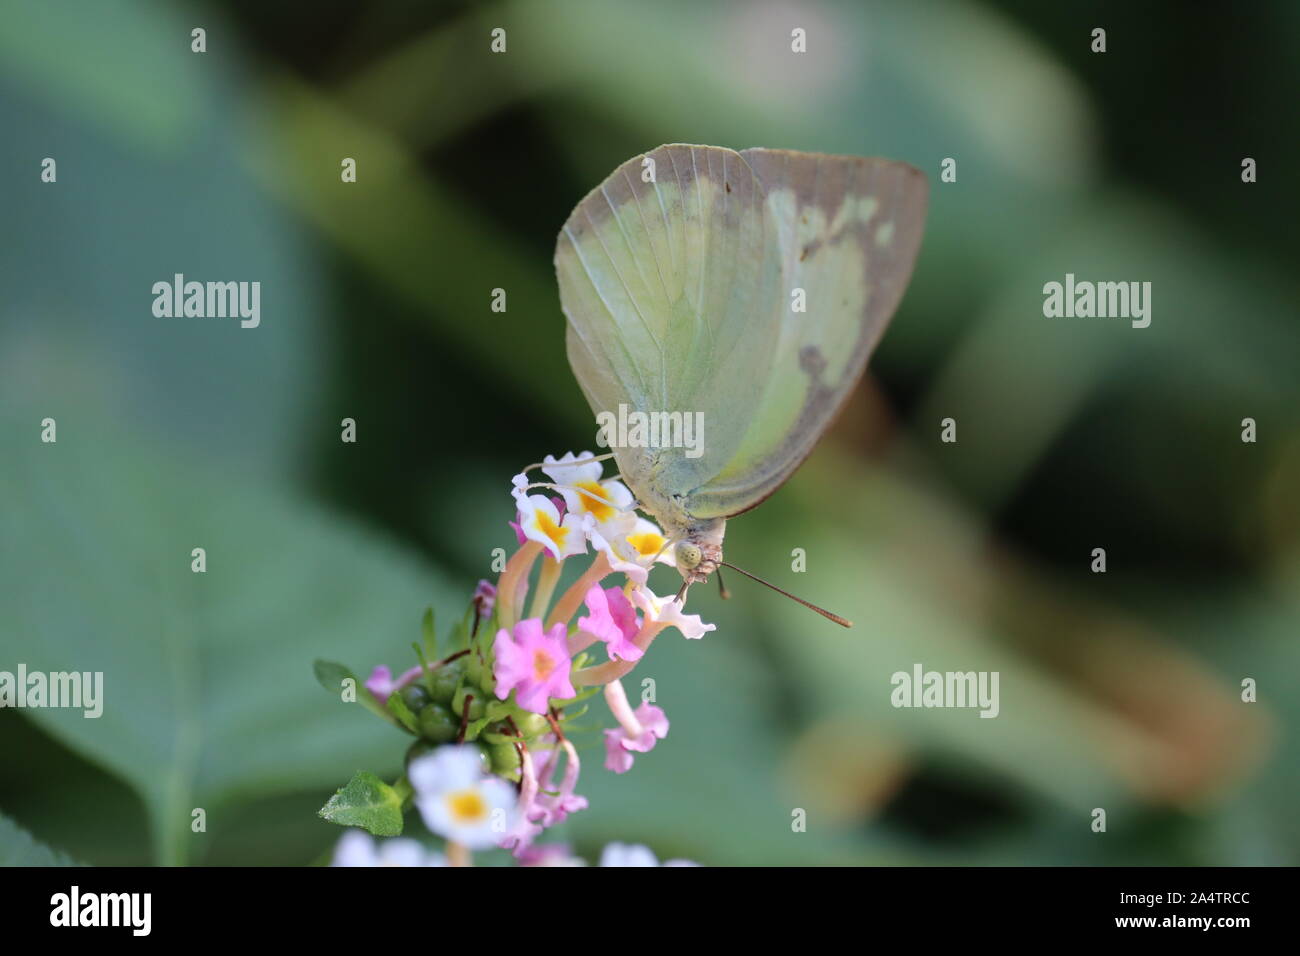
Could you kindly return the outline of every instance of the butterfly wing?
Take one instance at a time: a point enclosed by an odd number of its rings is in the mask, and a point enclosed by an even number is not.
[[[568,319],[567,346],[570,364],[594,412],[618,413],[620,404],[639,412],[704,413],[703,443],[697,458],[683,448],[614,448],[621,473],[640,502],[651,505],[671,495],[685,495],[719,473],[734,458],[760,400],[775,353],[779,318],[771,307],[781,279],[780,251],[762,187],[748,164],[732,149],[668,144],[622,165],[577,206],[558,237],[555,261],[563,311]]]
[[[928,187],[923,173],[907,164],[893,161],[751,148],[740,153],[763,185],[766,215],[779,237],[781,280],[776,313],[777,346],[765,380],[766,388],[734,454],[718,473],[692,492],[686,507],[695,518],[727,517],[754,507],[779,487],[808,455],[854,387],[903,294],[919,249],[927,205]],[[792,291],[804,290],[806,312],[795,312]]]

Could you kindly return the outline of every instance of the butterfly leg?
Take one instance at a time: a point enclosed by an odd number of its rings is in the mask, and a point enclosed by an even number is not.
[[[554,462],[540,462],[529,464],[522,469],[521,473],[556,465],[564,466],[581,465],[591,463],[604,461],[615,457],[615,453],[607,453],[602,455],[583,458],[570,461]]]

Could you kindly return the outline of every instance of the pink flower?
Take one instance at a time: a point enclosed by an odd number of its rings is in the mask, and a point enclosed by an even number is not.
[[[474,631],[477,632],[478,625],[483,621],[491,618],[494,610],[497,596],[497,587],[486,580],[480,580],[477,585],[472,599],[472,603],[475,610]]]
[[[393,679],[391,671],[387,666],[379,665],[374,668],[370,676],[365,682],[366,688],[381,702],[386,701],[396,687],[396,683]]]
[[[387,666],[379,665],[374,668],[370,676],[365,682],[365,686],[380,703],[385,703],[391,694],[409,684],[422,674],[423,670],[419,664],[405,672],[397,679],[393,679],[391,671]]]
[[[567,648],[565,623],[558,623],[548,632],[543,631],[542,621],[536,617],[516,623],[513,635],[504,628],[499,631],[493,643],[495,690],[499,698],[506,699],[512,689],[516,691],[516,701],[521,708],[539,714],[547,713],[549,698],[567,699],[577,696],[570,679],[571,662]]]
[[[580,770],[580,764],[576,749],[568,739],[558,742],[558,747],[550,752],[539,775],[539,790],[532,802],[532,808],[526,815],[543,827],[551,827],[563,822],[569,814],[588,808],[588,800],[574,792]],[[555,788],[553,778],[561,749],[567,757],[565,771],[557,792],[551,793]]]
[[[636,661],[643,655],[644,651],[632,642],[639,630],[641,623],[630,601],[618,586],[602,590],[598,583],[589,589],[584,600],[591,615],[578,618],[578,628],[606,643],[610,660]]]
[[[677,627],[687,639],[699,639],[707,632],[715,630],[716,625],[704,623],[699,615],[682,613],[682,605],[673,598],[657,597],[646,586],[633,589],[631,601],[644,612],[649,620],[668,626]]]
[[[631,732],[622,726],[604,731],[606,742],[606,768],[616,773],[626,773],[634,764],[633,752],[649,752],[658,740],[666,736],[669,724],[662,709],[647,703],[637,708],[635,715],[640,728],[640,732]]]
[[[512,851],[514,856],[521,859],[531,846],[535,838],[543,832],[543,827],[533,822],[529,818],[539,786],[532,754],[525,745],[522,754],[521,781],[513,827],[499,840],[499,846]]]
[[[621,774],[630,770],[634,764],[634,756],[621,745],[625,735],[621,728],[604,730],[606,749],[605,769]]]
[[[504,848],[510,849],[516,858],[524,859],[537,836],[546,828],[563,822],[569,814],[586,808],[589,801],[574,792],[580,768],[576,750],[568,740],[559,741],[552,735],[544,735],[538,740],[550,749],[539,749],[535,754],[525,749],[518,802],[514,824],[498,843]],[[565,773],[558,788],[553,780],[561,749],[567,757]],[[538,761],[541,765],[540,773],[536,770]]]
[[[605,768],[616,773],[626,773],[633,765],[633,752],[648,753],[659,739],[666,737],[669,729],[669,723],[663,710],[647,702],[640,705],[635,711],[631,709],[620,681],[614,680],[605,686],[605,696],[612,713],[619,722],[620,727],[605,730],[606,754]]]

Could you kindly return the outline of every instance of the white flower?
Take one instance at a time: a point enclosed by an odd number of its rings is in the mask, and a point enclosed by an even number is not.
[[[682,614],[682,605],[677,602],[675,598],[664,598],[656,596],[647,587],[634,587],[629,596],[633,604],[643,611],[648,619],[669,626],[677,627],[687,639],[700,639],[704,633],[717,629],[715,624],[705,624],[699,614]]]
[[[362,829],[349,829],[338,842],[331,865],[337,867],[438,867],[448,865],[442,854],[427,850],[416,840],[405,838],[391,839],[378,843]]]
[[[639,584],[645,584],[651,566],[656,562],[676,568],[676,562],[672,548],[668,548],[668,539],[655,523],[635,514],[625,514],[621,520],[601,528],[588,530],[592,548],[602,551],[613,569]]]
[[[601,481],[603,467],[600,461],[589,461],[593,456],[589,451],[576,455],[570,451],[558,460],[548,454],[541,469],[557,485],[556,489],[564,499],[569,513],[582,517],[589,514],[606,538],[620,519],[631,515],[634,504],[633,496],[623,483],[615,479]],[[583,464],[571,464],[581,460]]]
[[[520,528],[525,537],[543,545],[548,554],[557,560],[573,555],[586,553],[586,541],[582,518],[569,512],[562,519],[555,504],[542,495],[526,495],[516,490],[515,497],[520,517]]]
[[[443,746],[409,764],[408,777],[415,791],[415,803],[427,827],[442,837],[472,849],[492,847],[513,826],[516,809],[516,795],[513,786],[500,778],[483,774],[479,749],[472,745]]]
[[[676,567],[674,549],[667,547],[667,539],[659,527],[649,520],[637,516],[632,530],[623,537],[635,555],[634,559],[648,562],[652,561]]]
[[[599,864],[602,867],[656,867],[660,865],[655,855],[648,847],[641,845],[630,845],[615,842],[607,845],[602,852]],[[677,859],[666,861],[662,865],[666,867],[688,867],[700,865],[690,861]]]
[[[568,846],[563,844],[543,844],[533,846],[524,851],[520,858],[520,865],[526,867],[555,867],[559,868],[584,867],[588,865],[586,861],[572,854]]]
[[[665,547],[667,540],[658,527],[648,520],[629,513],[611,527],[600,529],[588,529],[588,534],[595,549],[604,553],[613,571],[624,574],[636,584],[643,585],[647,582],[649,568],[656,562],[676,566],[672,548]]]
[[[544,456],[542,471],[558,485],[571,485],[583,481],[598,481],[604,471],[601,462],[591,460],[596,457],[593,453],[584,451],[579,453],[567,452],[558,459],[551,455]],[[581,464],[572,464],[576,461]]]

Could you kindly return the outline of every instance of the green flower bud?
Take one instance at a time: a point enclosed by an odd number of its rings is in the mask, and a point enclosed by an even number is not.
[[[491,772],[497,774],[513,781],[519,781],[519,756],[513,743],[508,742],[487,745],[486,750],[490,760]]]
[[[451,662],[434,671],[432,675],[432,698],[439,703],[450,704],[463,673],[462,658]]]
[[[492,772],[492,757],[490,752],[490,748],[480,743],[479,748],[480,766],[483,773],[487,774]]]
[[[484,716],[486,705],[486,695],[481,691],[475,692],[473,688],[462,687],[460,693],[456,694],[452,702],[452,710],[459,716],[464,714],[465,700],[468,695],[473,694],[473,699],[469,705],[468,720],[473,721],[480,719]]]
[[[417,682],[409,685],[400,692],[403,699],[412,713],[418,714],[423,707],[431,701],[428,691],[422,683]]]
[[[525,711],[522,716],[516,714],[513,719],[520,733],[527,739],[531,739],[549,730],[549,724],[545,716]]]
[[[425,705],[419,712],[417,720],[419,732],[423,738],[436,744],[450,742],[457,736],[460,725],[460,719],[454,715],[448,707],[434,701]]]

